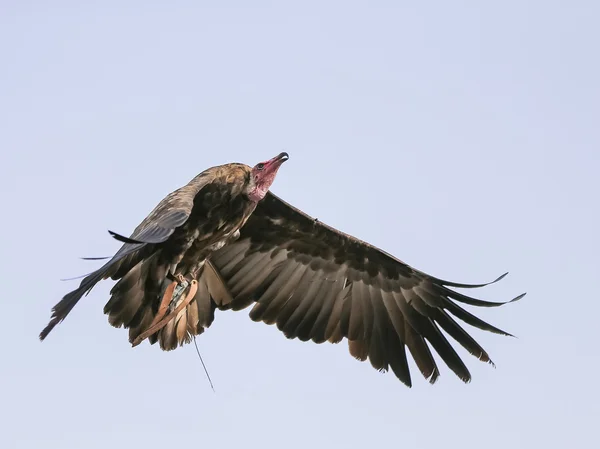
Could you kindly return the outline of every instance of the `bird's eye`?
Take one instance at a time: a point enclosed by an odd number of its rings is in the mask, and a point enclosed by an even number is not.
[[[264,164],[262,163],[260,163],[256,165],[256,169],[259,170],[263,170],[264,166]]]

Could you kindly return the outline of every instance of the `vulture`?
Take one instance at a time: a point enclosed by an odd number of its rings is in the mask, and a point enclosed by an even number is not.
[[[50,321],[39,337],[43,341],[56,325],[63,321],[80,299],[100,281],[109,278],[116,281],[103,310],[112,326],[128,329],[130,342],[134,347],[146,340],[166,351],[177,349],[204,332],[213,322],[216,310],[242,310],[252,305],[249,315],[252,320],[275,325],[287,338],[305,341],[338,343],[347,338],[350,354],[360,361],[368,360],[379,371],[391,370],[400,381],[410,387],[412,383],[408,362],[408,351],[422,375],[433,384],[441,374],[432,351],[464,382],[470,382],[471,374],[445,333],[479,360],[493,364],[487,352],[456,320],[496,334],[511,335],[470,313],[458,304],[482,307],[494,307],[521,299],[524,294],[506,302],[489,302],[466,295],[455,290],[480,288],[502,279],[506,274],[487,284],[468,284],[446,281],[418,270],[376,247],[324,224],[287,203],[269,191],[281,165],[290,157],[284,151],[273,158],[252,167],[239,163],[231,163],[210,168],[200,173],[187,184],[167,195],[128,237],[109,231],[123,246],[103,266],[83,278],[78,288],[65,295],[53,308]]]

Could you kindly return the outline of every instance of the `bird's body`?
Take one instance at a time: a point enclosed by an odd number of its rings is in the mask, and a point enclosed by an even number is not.
[[[113,275],[113,279],[120,279],[111,291],[112,297],[103,310],[109,315],[109,322],[117,327],[124,326],[130,328],[130,342],[139,343],[136,339],[150,326],[161,306],[156,300],[159,295],[156,287],[160,287],[160,295],[164,293],[172,279],[202,282],[193,299],[160,329],[149,337],[151,342],[158,340],[163,350],[171,350],[189,340],[191,336],[199,334],[213,319],[214,307],[205,293],[209,272],[203,273],[205,262],[211,254],[239,236],[239,231],[255,208],[257,203],[242,193],[249,182],[251,168],[241,164],[228,164],[207,170],[159,204],[147,221],[152,222],[155,218],[153,214],[159,216],[174,210],[189,210],[189,215],[185,223],[175,229],[167,240],[147,248],[148,258],[138,262],[139,269],[130,269],[132,262],[125,265],[130,270],[122,278]],[[173,311],[184,298],[179,297],[166,306]],[[193,199],[191,209],[188,204],[178,204],[177,199]]]
[[[239,310],[254,304],[249,316],[254,320],[276,325],[289,338],[336,343],[347,337],[351,354],[361,360],[369,359],[374,367],[381,370],[391,369],[402,382],[411,385],[405,348],[409,350],[423,375],[434,383],[439,374],[430,346],[439,353],[446,364],[464,381],[470,380],[469,371],[440,330],[444,330],[480,360],[491,362],[486,352],[449,314],[482,329],[508,335],[459,307],[454,301],[487,307],[500,305],[462,295],[449,287],[477,288],[484,285],[457,284],[432,277],[413,268],[377,248],[327,226],[292,207],[268,191],[281,164],[288,156],[284,153],[252,168],[242,164],[228,164],[208,169],[161,201],[129,238],[113,234],[125,244],[103,267],[83,279],[79,288],[68,294],[54,307],[52,320],[39,337],[44,338],[101,279],[117,280],[104,310],[112,326],[129,328],[129,341],[135,346],[147,338],[167,351],[188,342],[212,324],[215,310]]]

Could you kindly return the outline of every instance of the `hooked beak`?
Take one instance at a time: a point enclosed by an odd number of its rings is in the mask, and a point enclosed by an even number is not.
[[[283,152],[274,158],[273,157],[273,161],[277,161],[281,163],[282,163],[288,160],[289,158],[289,156],[287,152]]]
[[[283,152],[278,155],[270,160],[269,160],[267,164],[269,168],[278,169],[281,164],[289,159],[289,157],[288,153],[284,152]]]

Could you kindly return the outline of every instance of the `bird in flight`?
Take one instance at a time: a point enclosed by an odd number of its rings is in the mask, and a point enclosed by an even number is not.
[[[424,377],[433,384],[441,374],[431,350],[438,353],[443,362],[465,383],[472,379],[469,370],[441,330],[481,361],[492,363],[488,354],[456,320],[497,334],[511,335],[479,319],[458,304],[493,308],[506,303],[489,302],[459,293],[456,288],[475,289],[500,281],[505,275],[488,284],[463,284],[439,279],[414,268],[376,247],[335,229],[311,217],[272,194],[269,190],[281,166],[290,157],[285,152],[252,167],[236,162],[206,169],[184,186],[167,195],[128,237],[111,232],[123,245],[102,267],[83,278],[78,288],[65,295],[53,308],[50,321],[39,337],[43,341],[56,325],[63,321],[80,299],[102,279],[116,280],[104,309],[111,325],[128,329],[130,342],[134,347],[146,340],[166,351],[173,350],[189,342],[212,324],[216,310],[241,310],[253,305],[249,315],[252,320],[277,325],[287,338],[318,343],[348,341],[350,355],[362,361],[368,360],[379,371],[391,371],[407,386],[413,385],[407,359],[407,349]]]

